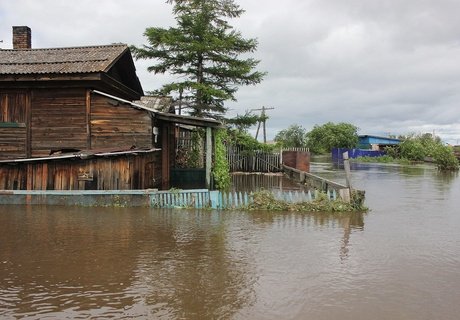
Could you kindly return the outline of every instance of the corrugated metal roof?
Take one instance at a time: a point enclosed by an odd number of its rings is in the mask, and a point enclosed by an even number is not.
[[[0,50],[0,74],[64,74],[79,73],[106,72],[113,64],[129,48],[124,44],[79,47],[38,49],[12,50]]]

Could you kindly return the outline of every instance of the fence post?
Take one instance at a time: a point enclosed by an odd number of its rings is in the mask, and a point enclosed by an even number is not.
[[[343,153],[344,166],[346,177],[346,184],[348,188],[349,192],[349,199],[351,199],[352,192],[351,179],[351,173],[350,168],[348,151],[347,151]]]
[[[217,209],[219,204],[219,195],[220,191],[209,191],[210,200],[211,204],[211,208],[213,209]]]
[[[212,137],[212,130],[209,126],[206,129],[206,188],[210,189],[211,185],[211,176],[212,156],[213,152]]]

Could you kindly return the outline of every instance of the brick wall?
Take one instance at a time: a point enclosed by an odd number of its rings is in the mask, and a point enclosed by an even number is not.
[[[31,49],[31,30],[29,27],[25,26],[13,26],[13,49]]]

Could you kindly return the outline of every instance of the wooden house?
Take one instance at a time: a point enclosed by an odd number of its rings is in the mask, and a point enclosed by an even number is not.
[[[128,46],[124,44],[63,48],[31,49],[31,30],[27,27],[13,27],[13,49],[0,49],[0,190],[113,190],[169,187],[169,173],[174,151],[174,127],[179,123],[192,124],[209,128],[220,126],[217,121],[176,115],[159,112],[146,105],[132,102],[141,98],[143,90],[136,74],[133,60]]]

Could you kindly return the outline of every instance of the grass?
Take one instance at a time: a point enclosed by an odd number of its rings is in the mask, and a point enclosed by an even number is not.
[[[358,157],[350,160],[352,161],[366,163],[392,163],[406,165],[412,164],[414,162],[404,158],[394,158],[390,156],[386,155],[382,155],[384,156],[374,157],[370,157],[366,156],[362,157]]]

